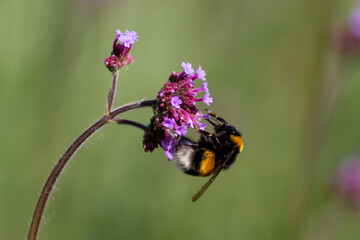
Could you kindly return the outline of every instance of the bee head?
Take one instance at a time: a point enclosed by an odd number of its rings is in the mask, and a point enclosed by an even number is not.
[[[237,136],[241,137],[241,133],[236,130],[236,128],[230,125],[225,125],[224,128],[225,130],[228,134]]]
[[[237,146],[239,152],[242,152],[243,148],[243,142],[241,138],[241,133],[236,130],[236,128],[230,125],[227,125],[223,128],[230,137],[231,142]]]

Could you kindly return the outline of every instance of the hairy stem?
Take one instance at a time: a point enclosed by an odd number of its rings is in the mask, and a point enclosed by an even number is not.
[[[107,108],[106,111],[108,115],[112,110],[113,105],[115,96],[116,90],[118,79],[119,71],[115,71],[117,72],[113,73],[112,81],[112,85],[108,96],[108,98]]]
[[[150,107],[155,105],[157,101],[158,100],[148,100],[146,101],[138,101],[133,103],[127,104],[115,109],[109,113],[109,118],[112,119],[114,118],[118,115],[124,112],[137,108],[146,107]]]
[[[108,122],[106,117],[99,118],[100,119],[87,129],[72,143],[61,157],[53,169],[48,178],[43,188],[39,198],[34,212],[29,231],[28,236],[28,240],[35,240],[37,236],[38,231],[47,201],[54,186],[60,174],[64,168],[68,161],[72,156],[87,139],[97,130]]]
[[[139,101],[127,104],[120,107],[103,116],[97,121],[88,128],[70,145],[61,157],[51,172],[42,190],[37,202],[33,215],[30,227],[27,238],[29,240],[36,240],[37,238],[39,228],[46,204],[53,188],[59,176],[66,165],[71,158],[86,140],[95,132],[106,124],[110,122],[116,122],[120,124],[125,124],[137,127],[145,130],[146,126],[136,122],[124,119],[116,119],[116,116],[124,112],[134,109],[144,107],[153,106],[156,102],[156,100],[151,100],[147,101]]]

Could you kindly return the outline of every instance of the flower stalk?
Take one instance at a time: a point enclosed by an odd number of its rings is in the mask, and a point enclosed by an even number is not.
[[[119,71],[115,71],[117,72],[113,73],[112,81],[112,85],[110,90],[109,93],[107,107],[106,113],[108,116],[111,111],[113,106],[116,90],[118,79]]]
[[[137,127],[144,130],[146,129],[146,126],[131,120],[121,119],[115,118],[120,114],[137,108],[148,107],[152,107],[156,102],[156,100],[150,100],[146,101],[139,101],[127,104],[117,108],[109,113],[110,114],[105,114],[98,120],[83,132],[67,149],[61,157],[53,169],[48,178],[42,190],[37,203],[32,219],[30,227],[28,234],[28,240],[36,240],[38,232],[46,204],[54,186],[59,176],[68,162],[71,158],[82,145],[99,129],[108,123],[115,122],[119,124],[124,124]]]
[[[210,95],[205,76],[205,72],[200,65],[195,72],[190,63],[183,62],[181,65],[184,70],[179,74],[176,72],[172,72],[168,80],[158,93],[155,100],[143,100],[134,102],[115,108],[113,107],[115,98],[119,74],[119,71],[122,67],[130,65],[134,60],[133,56],[129,53],[133,45],[138,39],[137,33],[133,31],[126,31],[123,33],[118,30],[117,35],[113,44],[113,49],[109,57],[104,60],[105,65],[112,74],[112,78],[111,87],[107,99],[105,113],[94,123],[88,128],[68,147],[56,164],[45,183],[37,202],[33,215],[28,233],[27,240],[36,240],[44,211],[50,195],[60,175],[71,158],[84,143],[99,129],[109,123],[123,124],[135,127],[144,130],[144,134],[143,147],[146,152],[152,152],[155,148],[160,147],[165,150],[165,155],[171,160],[178,142],[177,137],[185,136],[188,128],[193,128],[197,130],[203,130],[207,126],[200,121],[208,118],[208,114],[202,114],[195,104],[198,102],[202,102],[208,105],[214,101]],[[150,125],[146,126],[138,122],[118,117],[122,113],[135,109],[144,107],[152,107],[154,114],[150,121]],[[201,87],[196,88],[196,79],[201,80]]]
[[[120,114],[135,109],[145,107],[152,107],[156,105],[157,100],[139,101],[127,104],[113,110],[113,105],[118,81],[119,69],[132,63],[134,58],[129,54],[132,44],[136,41],[138,37],[136,33],[127,31],[124,34],[117,30],[117,36],[113,45],[113,50],[110,57],[105,59],[105,65],[112,73],[112,82],[108,97],[105,114],[88,128],[77,138],[74,141],[63,154],[51,172],[43,187],[39,197],[33,214],[27,238],[29,240],[36,240],[37,238],[39,229],[46,205],[53,188],[64,168],[71,158],[84,143],[100,128],[109,123],[125,124],[139,128],[145,131],[147,127],[137,122],[116,117]]]

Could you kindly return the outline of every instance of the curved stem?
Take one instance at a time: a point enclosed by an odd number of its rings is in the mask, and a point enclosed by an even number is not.
[[[118,124],[124,124],[133,126],[141,129],[145,131],[147,128],[148,127],[142,124],[131,120],[116,118],[115,117],[112,121]]]
[[[152,106],[157,100],[150,100],[148,101],[139,101],[124,105],[116,109],[108,114],[106,114],[84,131],[67,149],[61,157],[51,172],[46,182],[38,199],[33,215],[27,238],[29,240],[36,240],[39,228],[46,204],[53,188],[59,176],[66,165],[71,158],[87,139],[99,129],[106,124],[114,120],[114,119],[118,114],[134,109],[143,107]],[[133,121],[122,119],[118,119],[118,123],[130,125],[138,127],[142,129],[147,129],[144,125]]]
[[[97,130],[107,123],[108,121],[106,117],[101,118],[87,129],[72,143],[61,157],[53,169],[48,178],[43,188],[39,198],[34,212],[29,231],[28,236],[28,240],[35,240],[37,236],[38,231],[45,207],[50,194],[60,174],[66,165],[69,160],[73,155],[88,138]]]
[[[145,107],[149,107],[155,105],[157,101],[158,100],[147,100],[145,101],[138,101],[133,103],[127,104],[115,109],[109,113],[109,118],[112,119],[116,117],[118,115],[124,112],[137,108]]]

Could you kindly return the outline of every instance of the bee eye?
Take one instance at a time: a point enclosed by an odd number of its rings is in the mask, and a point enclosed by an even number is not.
[[[236,129],[232,126],[228,125],[227,128],[229,133],[234,134],[236,134],[237,133]]]

